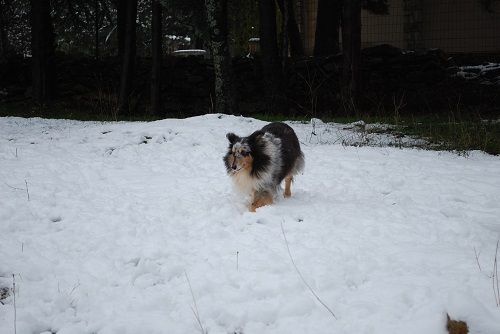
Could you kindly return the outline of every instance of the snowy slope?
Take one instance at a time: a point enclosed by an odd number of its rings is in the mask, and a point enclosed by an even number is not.
[[[292,187],[292,197],[252,213],[246,212],[243,200],[234,193],[221,161],[227,146],[225,135],[229,130],[245,136],[266,123],[242,117],[208,115],[184,120],[166,120],[149,123],[99,123],[36,119],[0,118],[0,287],[12,287],[12,274],[16,274],[16,333],[163,333],[197,333],[201,331],[192,310],[197,308],[202,327],[209,333],[279,334],[302,333],[386,333],[445,333],[445,313],[468,322],[472,333],[500,334],[500,308],[495,305],[491,276],[496,243],[500,236],[500,158],[474,152],[466,159],[451,153],[381,147],[347,147],[340,143],[357,135],[339,125],[325,125],[312,136],[312,124],[294,124],[306,157],[306,169]],[[0,303],[0,334],[14,333],[14,300],[12,294]],[[337,320],[317,301],[298,276],[289,257],[281,226],[284,230],[294,261],[308,284],[335,313]]]

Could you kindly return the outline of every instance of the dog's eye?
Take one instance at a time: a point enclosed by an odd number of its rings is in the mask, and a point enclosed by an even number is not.
[[[243,151],[242,150],[241,155],[245,157],[249,155],[250,153],[251,152]]]

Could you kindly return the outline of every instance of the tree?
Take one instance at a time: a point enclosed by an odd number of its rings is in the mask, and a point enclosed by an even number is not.
[[[100,17],[99,4],[99,0],[94,0],[94,25],[95,49],[95,58],[99,60],[99,34],[100,22],[99,15]]]
[[[338,53],[340,50],[339,35],[342,13],[345,4],[349,6],[353,5],[349,1],[337,0],[318,0],[317,19],[315,35],[314,56],[326,56]],[[361,3],[362,8],[367,10],[371,13],[381,15],[388,14],[388,7],[387,0],[362,0]]]
[[[31,54],[31,5],[30,1],[10,0],[0,0],[0,59],[3,57],[8,57],[11,55],[22,55]]]
[[[300,33],[296,19],[294,8],[293,4],[291,0],[278,0],[277,2],[280,10],[284,18],[286,30],[283,34],[288,37],[290,48],[290,52],[291,56],[295,58],[304,56],[304,49]]]
[[[57,41],[57,50],[69,54],[82,54],[98,58],[106,53],[109,54],[116,51],[116,46],[109,43],[110,37],[115,31],[116,27],[116,10],[110,5],[114,2],[107,0],[51,0],[51,5],[53,9],[54,15],[52,20]],[[15,1],[23,1],[21,0],[12,0]]]
[[[340,51],[339,40],[339,32],[340,20],[342,12],[342,0],[319,0],[318,2],[316,30],[315,35],[314,56],[326,56],[338,53]]]
[[[348,86],[351,97],[356,98],[359,92],[360,80],[361,47],[361,0],[343,0],[344,2],[342,17],[342,29],[343,53],[344,79]]]
[[[31,0],[31,23],[32,45],[32,74],[33,96],[38,103],[43,104],[51,101],[53,97],[54,93],[54,38],[50,12],[50,0]]]
[[[127,8],[128,0],[116,0],[117,24],[117,35],[118,53],[119,59],[123,59],[124,54],[125,50],[125,44],[127,21]]]
[[[158,0],[152,0],[152,61],[151,84],[151,110],[154,115],[159,115],[161,108],[161,78],[162,56],[162,6]]]
[[[260,46],[263,62],[269,65],[276,65],[279,52],[278,49],[276,20],[276,6],[274,0],[259,0],[259,26]],[[274,69],[268,73],[271,74]]]
[[[249,51],[249,39],[254,38],[258,36],[258,0],[228,0],[229,39],[230,43],[230,49],[234,56],[247,55]]]
[[[5,16],[9,6],[9,2],[6,0],[0,0],[0,60],[1,60],[6,58],[10,48],[7,31],[7,26]]]
[[[276,5],[274,0],[259,0],[259,25],[260,49],[263,73],[264,88],[266,97],[266,105],[269,110],[280,113],[282,106],[277,103],[277,98],[282,92],[282,73],[280,67],[280,63],[277,36],[276,13]]]
[[[219,113],[229,113],[227,114],[237,113],[236,95],[234,87],[232,65],[229,51],[228,36],[228,5],[227,0],[206,0],[206,5],[207,21],[209,30],[211,50],[213,59],[215,79],[215,111]]]
[[[205,0],[160,0],[164,6],[165,14],[165,29],[172,35],[179,37],[179,38],[188,37],[195,48],[204,48],[205,42],[209,40],[207,22],[206,5]]]
[[[135,70],[136,46],[136,27],[137,5],[137,0],[123,0],[126,4],[125,27],[125,32],[123,50],[122,64],[120,88],[118,105],[119,103],[119,113],[123,115],[129,112],[129,106],[132,82]]]

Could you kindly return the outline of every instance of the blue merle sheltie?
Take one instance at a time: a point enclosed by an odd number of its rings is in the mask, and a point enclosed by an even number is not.
[[[291,197],[290,187],[294,176],[304,169],[304,157],[297,136],[291,127],[283,123],[275,122],[268,125],[246,137],[240,137],[231,132],[226,135],[229,142],[228,152],[223,159],[228,173],[238,189],[243,193],[251,196],[249,210],[254,213],[257,208],[267,205],[272,204],[280,189],[281,182],[285,180],[284,197]]]

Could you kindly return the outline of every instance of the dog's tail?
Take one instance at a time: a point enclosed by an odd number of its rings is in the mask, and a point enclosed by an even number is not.
[[[304,155],[302,151],[300,151],[300,153],[296,160],[294,165],[292,169],[292,175],[296,175],[302,172],[304,172],[303,171],[305,167],[305,160]]]

